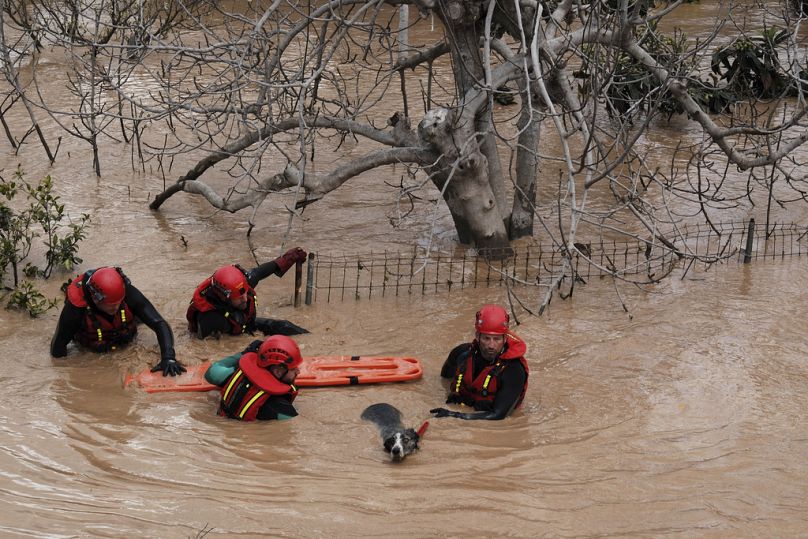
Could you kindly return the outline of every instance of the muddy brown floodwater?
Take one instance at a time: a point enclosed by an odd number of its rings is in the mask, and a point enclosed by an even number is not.
[[[505,301],[502,288],[356,301],[320,302],[297,309],[292,307],[293,275],[269,279],[257,287],[264,315],[290,319],[312,331],[298,339],[304,355],[351,354],[415,355],[424,362],[424,378],[416,382],[360,387],[304,389],[296,402],[301,415],[292,421],[243,424],[216,416],[217,393],[151,394],[122,387],[122,376],[153,364],[159,356],[155,337],[145,328],[129,348],[99,357],[72,349],[66,359],[52,359],[47,351],[59,310],[35,320],[0,308],[0,432],[0,537],[193,537],[206,530],[209,537],[794,537],[808,536],[808,371],[805,320],[808,275],[805,258],[783,261],[724,265],[680,275],[647,290],[620,289],[632,316],[623,311],[611,283],[594,281],[578,288],[570,301],[554,301],[543,318],[524,316],[515,331],[527,341],[531,377],[524,407],[506,420],[494,422],[432,419],[419,452],[395,465],[382,453],[374,427],[358,417],[367,405],[382,401],[397,405],[410,425],[418,427],[445,398],[439,371],[448,350],[471,336],[474,312],[481,303]],[[81,250],[83,268],[119,264],[173,326],[179,360],[189,364],[230,354],[252,340],[248,337],[199,342],[189,337],[184,322],[185,307],[196,284],[226,262],[253,263],[244,237],[246,215],[217,215],[193,196],[176,195],[156,214],[146,204],[163,186],[157,175],[132,173],[128,148],[112,145],[103,149],[104,178],[93,177],[86,150],[66,139],[61,152],[72,155],[49,169],[33,143],[17,157],[1,145],[4,171],[22,163],[32,179],[50,172],[70,213],[92,212],[93,224]],[[357,253],[422,243],[429,227],[394,230],[385,225],[392,191],[366,179],[313,207],[294,226],[287,244],[317,251]],[[280,200],[276,216],[263,218],[253,234],[262,261],[278,255],[286,223]],[[54,298],[65,275],[45,284],[46,294]],[[437,222],[442,235],[451,238],[450,220],[444,214]],[[538,292],[524,291],[526,300],[538,306]],[[353,195],[364,197],[362,206],[349,204]],[[59,81],[57,62],[48,70]]]

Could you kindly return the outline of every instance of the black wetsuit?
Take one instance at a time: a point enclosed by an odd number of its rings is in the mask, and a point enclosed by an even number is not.
[[[128,306],[139,322],[143,322],[155,332],[160,347],[162,360],[176,360],[175,356],[173,334],[169,325],[145,296],[131,283],[126,285],[125,301]],[[56,357],[64,357],[67,353],[67,346],[84,323],[85,309],[77,307],[67,300],[59,318],[55,332],[51,342],[51,356]],[[114,318],[94,307],[91,302],[92,298],[87,298],[88,304],[92,306],[94,313],[98,316],[110,320]]]
[[[497,420],[505,418],[512,410],[518,402],[527,379],[527,374],[520,361],[512,361],[508,368],[504,369],[499,376],[499,384],[491,410],[469,413],[457,413],[452,416],[464,419],[488,419]],[[473,363],[473,373],[471,373],[471,380],[475,378],[485,366],[490,365],[482,356],[477,348],[471,343],[464,343],[455,347],[449,354],[441,370],[441,378],[455,378],[459,361],[466,361],[468,354],[472,353]]]
[[[221,311],[214,309],[209,311],[198,313],[196,319],[198,338],[204,338],[209,335],[230,334],[232,325]],[[250,332],[258,330],[267,335],[295,335],[308,332],[307,330],[285,320],[276,320],[257,316],[255,322],[246,329]],[[250,287],[254,289],[259,282],[270,275],[279,273],[279,268],[274,260],[262,264],[246,272],[247,281]]]
[[[273,395],[262,405],[256,417],[259,420],[266,420],[289,419],[298,415],[296,409],[286,396],[280,395]]]

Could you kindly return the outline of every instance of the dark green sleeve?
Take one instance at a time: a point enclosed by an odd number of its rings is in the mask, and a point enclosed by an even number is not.
[[[283,420],[290,419],[298,415],[297,411],[285,395],[272,395],[262,406],[257,415],[257,420]]]
[[[209,383],[222,387],[226,381],[235,371],[242,353],[240,352],[212,363],[212,364],[205,373],[205,378]]]

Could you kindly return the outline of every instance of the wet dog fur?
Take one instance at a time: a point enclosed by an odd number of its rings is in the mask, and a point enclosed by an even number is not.
[[[392,460],[401,461],[407,456],[419,448],[420,435],[412,428],[405,428],[402,424],[400,411],[388,403],[377,403],[366,408],[361,414],[361,418],[375,423],[380,432],[385,451],[389,453]]]

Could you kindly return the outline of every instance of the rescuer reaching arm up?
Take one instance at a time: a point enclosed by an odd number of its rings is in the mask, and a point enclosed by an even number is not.
[[[308,254],[300,248],[293,248],[274,260],[260,265],[248,271],[235,264],[220,267],[196,288],[186,314],[190,332],[200,338],[220,334],[237,335],[259,331],[267,335],[297,335],[308,331],[286,320],[276,320],[257,316],[256,294],[254,288],[260,281],[272,274],[282,277],[295,263],[305,261]]]

